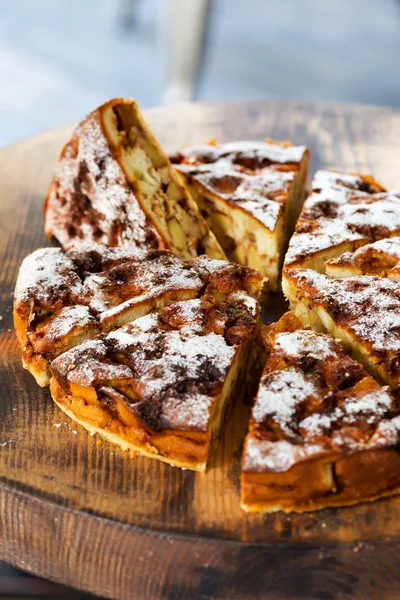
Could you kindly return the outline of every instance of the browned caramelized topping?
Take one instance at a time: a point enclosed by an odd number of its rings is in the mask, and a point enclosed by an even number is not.
[[[344,279],[334,279],[308,269],[288,271],[286,275],[289,285],[295,289],[296,301],[301,301],[304,307],[308,307],[320,316],[326,329],[336,329],[336,335],[355,348],[357,355],[370,369],[393,387],[400,386],[400,289],[397,281],[374,276],[357,276]]]
[[[400,289],[398,283],[382,278],[370,276],[351,277],[341,281],[306,269],[291,274],[302,293],[311,298],[314,305],[321,305],[328,311],[335,323],[349,329],[360,339],[371,345],[372,351],[384,355],[391,352],[400,352]]]
[[[267,282],[259,272],[247,267],[202,256],[186,261],[167,251],[145,251],[111,248],[90,242],[78,246],[66,253],[62,249],[48,248],[38,250],[23,260],[15,290],[14,305],[14,320],[18,339],[22,349],[24,366],[34,375],[40,386],[48,385],[50,380],[49,364],[53,358],[100,333],[110,331],[139,317],[181,300],[199,297],[206,297],[222,300],[232,292],[241,290],[253,297],[261,299],[266,297]],[[240,327],[231,329],[231,336],[240,337]]]

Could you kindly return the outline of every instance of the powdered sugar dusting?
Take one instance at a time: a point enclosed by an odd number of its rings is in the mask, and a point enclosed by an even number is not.
[[[359,175],[321,169],[315,173],[311,186],[313,190],[327,188],[339,191],[342,195],[349,195],[352,193],[356,192],[361,195],[367,192],[361,191],[365,184],[364,179]]]
[[[370,425],[376,425],[390,410],[393,406],[393,400],[390,394],[389,388],[384,387],[363,395],[357,396],[349,395],[341,405],[334,408],[323,413],[315,413],[307,417],[299,422],[299,429],[301,430],[305,443],[317,436],[322,436],[331,434],[334,427],[346,426],[355,424],[361,420],[361,421]],[[335,432],[335,442],[339,444],[340,432]]]
[[[322,251],[339,245],[344,242],[355,242],[364,238],[356,231],[353,232],[349,230],[345,221],[339,218],[331,219],[320,218],[318,221],[318,228],[310,232],[301,233],[296,231],[292,236],[287,253],[285,257],[285,267],[304,259],[309,259],[312,255]]]
[[[342,269],[350,266],[350,274],[355,272],[355,274],[362,273],[376,272],[380,269],[387,272],[387,276],[391,279],[398,280],[400,276],[400,237],[384,238],[372,244],[368,244],[356,250],[354,253],[348,252],[343,253],[339,258],[328,261],[327,266],[336,268],[332,274],[336,275],[337,268]],[[339,271],[338,275],[341,277],[343,272]],[[346,269],[344,273],[349,273]],[[393,264],[389,263],[393,260]]]
[[[97,338],[85,342],[77,347],[70,350],[62,354],[51,363],[51,370],[57,377],[62,378],[78,385],[89,386],[100,384],[106,381],[112,380],[130,379],[132,376],[132,371],[125,365],[112,363],[106,359],[108,348],[102,339]]]
[[[259,161],[266,159],[272,163],[288,164],[289,163],[296,163],[301,161],[306,150],[306,146],[297,146],[276,144],[259,141],[238,141],[234,142],[230,142],[220,146],[220,155],[237,154],[242,155],[255,155]]]
[[[75,346],[84,338],[92,337],[102,331],[110,331],[122,323],[130,321],[150,311],[156,310],[182,299],[212,294],[226,296],[236,290],[251,288],[249,293],[256,293],[263,280],[262,275],[252,269],[224,261],[212,260],[207,257],[201,257],[185,261],[167,251],[141,251],[118,248],[107,248],[103,245],[86,241],[66,253],[62,249],[49,248],[36,251],[24,261],[18,280],[15,296],[15,308],[19,318],[19,335],[24,337],[23,348],[25,364],[36,374],[39,370],[35,362],[35,353],[47,353],[49,361],[67,347]],[[240,300],[245,309],[257,313],[258,303],[242,293]]]
[[[133,371],[140,380],[140,384],[146,398],[163,397],[161,419],[163,427],[179,429],[191,428],[202,430],[206,430],[214,397],[212,388],[224,381],[228,369],[236,353],[236,347],[227,345],[223,336],[205,331],[201,316],[201,300],[192,300],[174,305],[173,310],[181,324],[180,330],[160,330],[159,315],[153,315],[138,319],[134,324],[126,326],[108,336],[108,340],[112,341],[116,352],[128,355],[129,363],[134,365]],[[204,375],[212,364],[212,371],[217,380],[208,392],[204,394]],[[177,394],[177,382],[183,392]]]
[[[55,299],[59,301],[68,300],[69,296],[80,293],[81,289],[81,282],[74,270],[74,265],[60,248],[43,248],[35,251],[24,259],[20,268],[14,293],[16,304],[33,303],[40,306],[47,306],[51,301]]]
[[[51,321],[49,323],[45,330],[46,336],[54,343],[61,341],[67,336],[69,336],[75,329],[84,330],[93,325],[98,324],[96,320],[91,314],[88,307],[76,305],[78,306],[67,307],[63,308],[57,316]]]
[[[306,330],[298,330],[298,331],[287,333],[282,333],[277,336],[275,342],[275,351],[281,351],[287,356],[297,358],[306,355],[320,360],[324,360],[330,356],[336,355],[340,347],[330,336],[324,335],[319,335],[312,331]]]
[[[281,472],[289,469],[299,462],[324,456],[333,457],[380,447],[390,447],[400,443],[400,417],[389,387],[381,387],[354,361],[345,355],[339,344],[325,335],[303,330],[281,333],[276,336],[259,388],[252,414],[250,429],[246,442],[243,459],[243,470],[256,472],[271,471]],[[309,361],[310,356],[314,358],[314,362]]]
[[[128,307],[165,295],[173,291],[184,293],[185,289],[194,292],[198,291],[203,287],[203,282],[194,265],[190,266],[180,259],[172,255],[165,255],[156,260],[144,260],[134,264],[128,264],[116,267],[114,271],[96,274],[86,279],[84,289],[91,298],[90,304],[92,308],[99,312],[106,311],[104,318],[123,312]],[[117,270],[124,277],[120,280],[113,276]]]
[[[373,244],[371,244],[363,248],[372,248],[377,251],[390,255],[399,259],[400,261],[400,237],[394,237],[390,238],[383,239],[378,241]]]
[[[243,459],[243,470],[246,471],[260,472],[264,471],[283,472],[288,470],[295,464],[310,457],[316,457],[319,453],[323,453],[325,450],[323,443],[318,443],[303,445],[297,445],[285,440],[281,440],[273,442],[266,440],[261,440],[249,435],[246,441]]]
[[[274,371],[265,375],[261,381],[260,386],[252,413],[252,418],[258,423],[263,422],[267,417],[273,419],[281,428],[285,433],[290,433],[292,429],[294,416],[296,413],[298,405],[309,397],[318,393],[317,388],[311,378],[298,369],[291,367],[283,370]]]
[[[393,405],[393,400],[390,394],[388,387],[384,387],[360,397],[349,401],[347,400],[341,407],[343,414],[347,416],[350,420],[358,418],[361,415],[365,415],[368,423],[371,418],[382,417]],[[372,413],[376,413],[373,416]]]

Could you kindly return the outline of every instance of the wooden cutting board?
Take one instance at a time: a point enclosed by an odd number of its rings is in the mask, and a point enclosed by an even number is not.
[[[241,445],[246,426],[246,410],[239,407],[229,422],[213,463],[206,474],[198,474],[139,457],[132,459],[117,448],[88,435],[83,428],[70,421],[52,402],[47,390],[38,388],[31,375],[22,369],[12,323],[12,293],[20,262],[32,250],[50,243],[43,234],[42,203],[58,153],[72,130],[68,128],[43,134],[0,151],[0,394],[0,559],[43,577],[115,599],[269,598],[273,599],[400,598],[400,497],[351,508],[326,510],[304,515],[247,515],[239,508],[239,470]],[[389,187],[400,186],[400,111],[388,108],[307,103],[260,102],[243,104],[195,104],[149,110],[145,113],[168,152],[183,144],[201,142],[216,137],[221,141],[270,138],[309,145],[312,153],[312,171],[322,166],[371,173]],[[274,297],[267,312],[270,319],[275,319],[283,310],[282,298]]]

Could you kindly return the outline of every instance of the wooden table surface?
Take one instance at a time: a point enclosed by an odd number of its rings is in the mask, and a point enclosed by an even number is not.
[[[20,263],[27,254],[38,247],[49,244],[43,233],[42,203],[58,152],[72,130],[68,127],[32,138],[0,152],[0,412],[0,559],[51,580],[116,599],[139,599],[268,598],[273,599],[400,598],[400,497],[351,508],[327,510],[304,515],[246,515],[239,507],[239,470],[241,445],[246,426],[246,409],[239,407],[228,424],[212,465],[205,475],[181,470],[142,457],[132,459],[117,448],[88,435],[84,429],[69,420],[52,402],[48,391],[38,388],[30,374],[23,370],[12,324],[12,292]],[[309,145],[312,153],[312,170],[324,166],[372,173],[388,187],[400,187],[400,111],[379,107],[301,103],[260,102],[235,104],[197,104],[147,110],[146,115],[168,152],[186,143],[202,142],[216,136],[221,141],[240,139],[285,139]],[[271,319],[281,310],[282,303],[275,297],[270,308]]]

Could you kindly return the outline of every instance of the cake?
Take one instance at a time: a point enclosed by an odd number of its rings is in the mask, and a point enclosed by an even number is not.
[[[15,290],[14,305],[14,319],[17,336],[22,350],[24,365],[34,376],[40,385],[47,385],[49,381],[49,363],[61,353],[102,332],[106,332],[174,302],[207,295],[221,299],[233,291],[241,290],[258,299],[265,295],[266,281],[260,273],[249,268],[210,258],[204,255],[185,261],[168,251],[156,250],[147,251],[105,246],[91,242],[86,242],[66,252],[59,248],[45,248],[37,250],[27,257],[22,263]]]
[[[343,278],[364,275],[374,275],[383,277],[387,277],[395,281],[400,281],[400,237],[393,237],[380,240],[374,243],[363,246],[353,253],[347,252],[335,259],[331,259],[325,263],[326,271],[327,275],[338,278]]]
[[[251,344],[259,324],[259,304],[246,295],[238,292],[229,295],[223,300],[199,298],[176,303],[163,309],[159,313],[147,315],[108,334],[103,334],[66,352],[51,363],[52,378],[50,388],[53,399],[62,410],[92,433],[96,433],[127,450],[132,450],[179,467],[203,471],[221,432],[224,416],[230,405],[240,399]]]
[[[400,290],[399,283],[388,278],[366,275],[350,277],[345,279],[335,279],[308,269],[302,270],[288,270],[285,276],[286,293],[292,308],[305,325],[311,326],[318,331],[323,331],[340,340],[346,349],[373,375],[393,388],[398,388],[400,384]]]
[[[40,248],[27,257],[21,265],[14,296],[14,322],[24,364],[41,386],[49,385],[52,398],[64,413],[91,432],[126,450],[185,469],[203,472],[210,463],[228,414],[238,402],[252,407],[241,465],[241,506],[246,512],[301,512],[368,501],[400,492],[400,254],[400,192],[387,190],[371,176],[330,171],[317,171],[303,207],[309,162],[308,148],[284,143],[246,141],[185,147],[169,159],[142,116],[135,101],[115,98],[94,110],[77,127],[61,153],[44,205],[46,233],[63,247]],[[262,327],[260,302],[279,289],[282,271],[282,289],[293,310],[275,323]],[[277,297],[267,317],[283,313]],[[240,448],[241,436],[234,432],[236,448]]]
[[[279,144],[268,142],[248,142],[244,141],[220,145],[210,144],[183,148],[170,159],[177,168],[213,232],[230,260],[259,269],[270,281],[272,290],[279,290],[280,269],[289,238],[303,204],[310,152],[303,146],[296,147],[287,143]]]
[[[296,317],[285,314],[277,330],[269,332],[269,355],[261,380],[253,408],[242,459],[241,504],[244,511],[272,512],[280,510],[287,512],[301,512],[335,506],[351,505],[398,493],[400,489],[400,420],[399,411],[388,387],[379,385],[360,365],[345,354],[340,344],[327,335],[296,327]]]
[[[400,231],[400,192],[388,192],[371,176],[353,175],[331,171],[318,171],[313,179],[310,194],[306,200],[289,245],[284,264],[283,281],[286,270],[294,268],[309,268],[322,273],[325,273],[325,262],[347,252],[352,252],[361,246],[384,238],[398,235]]]
[[[145,249],[167,249],[186,260],[205,253],[213,258],[224,259],[225,255],[184,185],[141,114],[137,103],[133,100],[113,99],[93,111],[78,126],[62,151],[45,202],[45,228],[47,235],[55,237],[66,248],[70,248],[82,240],[93,241],[111,246],[124,246]]]

